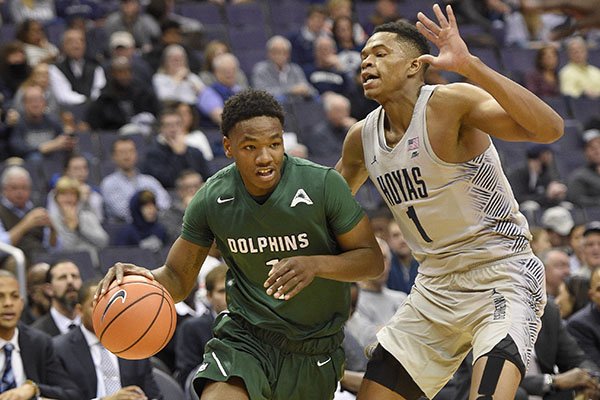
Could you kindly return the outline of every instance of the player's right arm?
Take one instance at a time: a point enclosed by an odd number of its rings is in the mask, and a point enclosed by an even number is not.
[[[353,125],[346,136],[343,144],[342,155],[335,168],[345,179],[354,195],[364,183],[368,177],[368,172],[365,165],[363,148],[361,134],[364,123],[364,119]]]

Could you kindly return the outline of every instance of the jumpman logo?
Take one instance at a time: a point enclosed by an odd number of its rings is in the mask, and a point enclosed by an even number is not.
[[[371,165],[372,165],[377,162],[376,155],[374,155],[373,160],[371,163]]]

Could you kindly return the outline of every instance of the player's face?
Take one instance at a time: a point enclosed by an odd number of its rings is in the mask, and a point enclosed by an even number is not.
[[[226,155],[234,159],[248,193],[254,196],[263,196],[273,192],[281,177],[281,168],[284,156],[283,137],[283,129],[279,120],[273,117],[261,116],[237,123],[229,133],[229,137],[224,137],[223,142]]]
[[[406,79],[409,69],[414,68],[416,60],[408,54],[407,48],[398,41],[395,34],[390,32],[378,32],[371,36],[365,45],[361,53],[361,75],[365,96],[374,100],[380,103],[384,102],[401,88]]]
[[[24,306],[24,304],[19,292],[19,286],[17,280],[11,277],[0,277],[0,337],[6,339],[10,339],[19,320]]]

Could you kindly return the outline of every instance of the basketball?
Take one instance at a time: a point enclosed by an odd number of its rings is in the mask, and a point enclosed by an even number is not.
[[[126,359],[142,359],[150,357],[162,349],[169,341],[173,335],[176,325],[176,313],[173,299],[166,289],[158,282],[139,275],[125,275],[120,286],[114,280],[105,294],[98,299],[93,311],[93,324],[95,332],[103,346],[117,356]]]

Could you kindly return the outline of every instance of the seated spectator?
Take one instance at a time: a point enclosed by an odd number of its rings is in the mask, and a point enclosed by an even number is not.
[[[15,37],[23,43],[28,63],[32,67],[41,62],[46,63],[53,63],[56,59],[59,53],[58,48],[48,41],[42,25],[39,21],[31,19],[26,19],[18,26]]]
[[[185,320],[179,328],[177,332],[175,348],[176,376],[180,383],[184,387],[189,374],[193,371],[202,363],[205,345],[209,340],[213,338],[213,324],[217,315],[227,309],[226,296],[226,275],[228,268],[226,264],[222,264],[212,269],[206,276],[205,282],[206,292],[206,297],[209,307],[205,313],[199,316]]]
[[[583,234],[583,257],[584,263],[578,271],[576,271],[576,275],[585,277],[589,279],[593,272],[600,268],[600,221],[590,221],[585,227]]]
[[[79,29],[69,29],[64,32],[62,40],[62,51],[63,53],[56,64],[51,66],[49,71],[51,86],[55,96],[61,105],[75,105],[82,104],[97,99],[100,94],[101,90],[106,84],[106,77],[104,71],[100,65],[94,60],[86,58],[86,40],[84,32]]]
[[[171,204],[170,196],[157,179],[149,175],[140,173],[137,167],[138,156],[135,142],[130,138],[125,136],[117,139],[113,142],[111,150],[112,160],[116,167],[116,171],[105,177],[101,183],[101,191],[106,208],[106,218],[111,221],[116,222],[127,222],[131,221],[131,217],[129,207],[129,202],[132,196],[137,192],[143,190],[149,190],[154,193],[159,210],[163,211],[169,208]]]
[[[146,11],[159,25],[166,21],[175,21],[181,26],[183,34],[188,41],[200,38],[204,29],[202,23],[196,19],[187,17],[180,15],[175,12],[175,0],[150,0],[146,7]]]
[[[11,166],[4,170],[0,178],[0,183],[2,187],[2,196],[0,200],[0,241],[7,244],[20,248],[24,253],[28,262],[37,254],[56,247],[58,243],[57,233],[45,208],[34,206],[31,200],[32,183],[30,173],[20,166]]]
[[[342,17],[350,19],[351,23],[350,30],[354,41],[357,45],[361,45],[366,42],[367,36],[363,27],[358,22],[354,22],[352,0],[328,0],[326,5],[328,13],[328,17],[325,24],[326,29],[335,37],[333,26],[338,18]]]
[[[389,22],[393,22],[402,18],[398,8],[398,0],[376,0],[375,8],[373,13],[369,17],[369,21],[365,28],[366,32],[370,34],[376,26]]]
[[[186,145],[196,148],[201,151],[206,161],[211,161],[214,157],[212,148],[205,134],[199,128],[199,122],[200,118],[198,110],[193,106],[184,102],[179,102],[175,107],[176,110],[182,118],[183,128],[186,135]]]
[[[568,237],[574,225],[574,220],[569,210],[561,206],[555,206],[544,211],[541,218],[541,224],[546,230],[550,242],[553,248],[568,248],[569,237]]]
[[[390,289],[403,292],[409,294],[416,278],[418,271],[419,264],[413,257],[411,249],[409,248],[397,222],[392,219],[387,228],[388,232],[387,237],[387,242],[391,251],[391,263],[390,270],[386,286]]]
[[[166,228],[169,239],[169,243],[173,243],[180,235],[183,220],[183,216],[188,205],[197,191],[204,183],[201,175],[194,171],[188,171],[181,172],[176,181],[175,192],[176,197],[173,200],[172,206],[168,210],[163,210],[160,214],[160,219],[162,223]]]
[[[23,44],[18,41],[12,41],[4,43],[0,49],[0,92],[4,97],[4,101],[9,103],[20,86],[28,77],[30,73],[30,68],[27,62],[27,59]]]
[[[179,45],[168,45],[163,52],[163,60],[160,67],[154,75],[152,81],[156,95],[160,101],[177,101],[189,104],[195,104],[196,100],[199,95],[205,88],[205,86],[198,76],[190,71],[185,50]]]
[[[206,177],[210,176],[210,170],[209,166],[199,150],[186,144],[186,136],[183,130],[183,125],[181,116],[175,110],[165,110],[161,115],[158,135],[150,147],[141,168],[142,172],[153,176],[167,189],[175,187],[175,182],[180,173],[185,170],[192,170],[199,173],[202,177]]]
[[[535,63],[535,69],[527,73],[525,79],[525,87],[538,96],[545,97],[555,97],[560,95],[560,90],[558,68],[559,57],[557,48],[551,45],[547,45],[539,49],[536,54]]]
[[[216,57],[222,54],[231,53],[231,50],[227,43],[217,39],[215,39],[208,42],[204,50],[202,65],[200,69],[199,76],[206,85],[209,86],[216,82],[216,78],[214,74],[213,62]],[[248,88],[249,86],[248,80],[244,72],[240,69],[237,70],[236,83],[243,88]]]
[[[287,38],[277,35],[270,38],[266,43],[267,53],[267,60],[261,61],[255,64],[252,73],[252,86],[257,89],[264,90],[273,95],[281,103],[315,96],[317,93],[316,89],[309,84],[303,70],[296,64],[290,62],[291,44]]]
[[[13,372],[5,374],[2,385],[5,389],[1,396],[7,399],[24,399],[47,398],[70,400],[81,400],[81,394],[77,386],[69,377],[59,361],[50,337],[19,322],[24,306],[24,300],[20,294],[19,283],[12,273],[2,270],[0,274],[0,309],[3,316],[3,321],[0,325],[0,337],[3,339],[5,358],[11,357],[11,365],[3,370]]]
[[[553,248],[551,243],[548,232],[545,228],[537,226],[531,226],[530,230],[532,237],[530,244],[533,253],[538,257],[545,252]]]
[[[551,249],[538,256],[544,265],[545,269],[545,273],[546,293],[550,296],[554,297],[558,296],[560,287],[566,278],[570,276],[569,259],[568,254],[564,251],[560,249]]]
[[[575,225],[572,229],[569,235],[569,246],[571,251],[570,258],[570,267],[571,273],[576,273],[581,267],[584,263],[583,246],[583,233],[585,230],[585,224],[581,223]]]
[[[101,223],[104,218],[104,208],[102,196],[97,188],[93,187],[87,183],[89,175],[89,168],[87,159],[83,156],[76,153],[72,153],[67,158],[63,172],[63,176],[76,180],[79,184],[79,207],[83,210],[91,211]],[[48,211],[53,214],[56,209],[55,192],[53,188],[48,194],[46,203]]]
[[[97,287],[97,282],[89,282],[82,286],[78,293],[78,301],[82,309],[82,324],[65,334],[55,338],[54,342],[60,362],[71,378],[77,382],[81,392],[80,400],[95,399],[123,399],[140,400],[149,398],[158,400],[163,399],[162,395],[152,373],[152,366],[149,359],[133,360],[125,360],[114,355],[103,347],[94,331],[92,320],[94,294]],[[106,366],[105,357],[109,359],[110,367]],[[117,376],[108,376],[112,371]]]
[[[88,22],[95,22],[105,17],[106,11],[106,5],[96,0],[55,0],[56,12],[58,17],[66,21],[71,25],[74,20],[79,19]]]
[[[541,208],[546,208],[558,205],[565,200],[567,193],[567,187],[561,181],[554,157],[554,153],[550,145],[542,144],[535,144],[528,147],[526,153],[527,158],[526,163],[513,169],[508,176],[510,182],[515,196],[518,202],[525,208],[524,202],[535,202],[530,207],[535,207],[535,211]]]
[[[567,197],[569,201],[581,207],[600,207],[600,130],[592,129],[586,131],[583,136],[584,142],[584,154],[586,161],[586,165],[578,168],[569,175],[567,184],[568,190]]]
[[[570,318],[570,316],[582,309],[589,303],[589,296],[590,282],[589,278],[577,275],[573,275],[566,277],[559,287],[558,294],[554,299],[559,309],[561,318],[566,321]]]
[[[567,41],[567,52],[569,61],[559,72],[560,90],[563,95],[577,98],[583,96],[594,98],[600,97],[600,69],[596,66],[589,64],[588,57],[588,51],[586,43],[584,39],[580,37],[573,37]]]
[[[346,16],[340,16],[333,20],[332,32],[337,48],[337,54],[341,64],[341,70],[347,74],[353,74],[360,66],[362,60],[360,53],[362,49],[362,43],[357,43],[354,38],[352,30],[353,22],[351,18]]]
[[[106,17],[105,30],[109,36],[118,31],[127,31],[131,33],[135,39],[137,48],[139,48],[144,52],[149,52],[152,48],[152,43],[156,41],[160,35],[160,27],[153,19],[143,11],[139,0],[120,0],[119,10],[113,12]]]
[[[109,48],[110,56],[106,61],[104,65],[105,70],[109,71],[112,60],[121,57],[126,57],[130,62],[133,74],[138,80],[145,82],[151,82],[154,71],[148,63],[137,51],[135,47],[135,41],[132,35],[126,31],[117,31],[110,36],[109,43]]]
[[[117,234],[114,244],[117,246],[136,246],[154,252],[158,252],[161,248],[167,244],[167,233],[165,228],[158,220],[158,210],[154,194],[148,190],[143,190],[138,192],[131,198],[129,203],[132,222],[123,227]]]
[[[194,51],[188,46],[184,40],[181,23],[173,20],[166,20],[161,22],[160,27],[161,34],[160,39],[153,47],[151,51],[145,53],[143,57],[152,69],[153,73],[157,71],[163,59],[163,54],[166,47],[173,45],[180,45],[185,51],[189,68],[192,71],[198,71],[200,68],[200,63]]]
[[[36,320],[47,314],[50,308],[50,297],[45,293],[44,288],[46,281],[47,272],[50,266],[46,262],[41,262],[35,264],[28,268],[26,280],[27,284],[27,303],[21,316],[21,322],[30,325]]]
[[[83,250],[88,252],[95,266],[99,266],[98,254],[97,250],[107,246],[109,242],[109,238],[96,215],[91,211],[82,207],[79,181],[63,175],[57,182],[54,191],[56,207],[49,213],[54,226],[57,230],[62,242],[62,249],[67,250],[76,251]]]
[[[211,121],[215,126],[220,126],[222,113],[225,101],[235,94],[244,89],[236,83],[239,69],[240,71],[238,58],[230,53],[226,53],[216,56],[213,62],[213,69],[216,80],[207,89],[202,91],[197,100],[197,106],[201,113]]]
[[[328,36],[326,24],[326,19],[328,15],[326,9],[321,5],[311,5],[308,10],[304,24],[297,31],[293,32],[289,35],[289,39],[292,45],[292,52],[291,61],[301,67],[305,72],[314,62],[314,43],[317,38],[321,37]]]
[[[567,325],[568,332],[575,338],[582,349],[593,362],[600,365],[600,269],[596,269],[592,274],[590,281],[589,297],[590,301],[588,305],[572,315],[569,319]]]
[[[314,63],[305,67],[305,72],[309,83],[317,89],[320,94],[330,91],[344,95],[350,91],[351,83],[349,76],[345,73],[339,57],[338,57],[334,40],[327,36],[316,38],[314,45],[315,56],[314,57]]]
[[[109,81],[96,101],[92,102],[87,112],[87,121],[92,129],[111,130],[117,130],[127,124],[136,122],[142,126],[153,123],[160,110],[160,104],[152,88],[148,83],[137,80],[133,75],[130,60],[124,57],[120,57],[112,60]]]
[[[15,0],[9,2],[10,9],[10,17],[13,22],[18,24],[28,19],[34,19],[43,23],[48,23],[54,20],[56,18],[54,0],[37,0],[33,1]]]
[[[21,115],[24,114],[23,95],[26,87],[37,86],[42,87],[46,103],[46,107],[45,112],[53,116],[58,117],[61,113],[58,100],[50,86],[50,81],[49,72],[50,66],[45,63],[39,63],[33,67],[29,76],[21,85],[15,94],[13,101],[13,106]]]
[[[54,154],[61,156],[65,156],[64,152],[73,150],[78,140],[73,136],[65,133],[61,124],[56,120],[54,116],[46,112],[46,102],[43,89],[38,86],[31,86],[25,88],[23,92],[23,101],[24,113],[19,121],[15,126],[12,134],[9,140],[11,153],[16,156],[29,159],[40,160],[44,157],[48,157]]]

